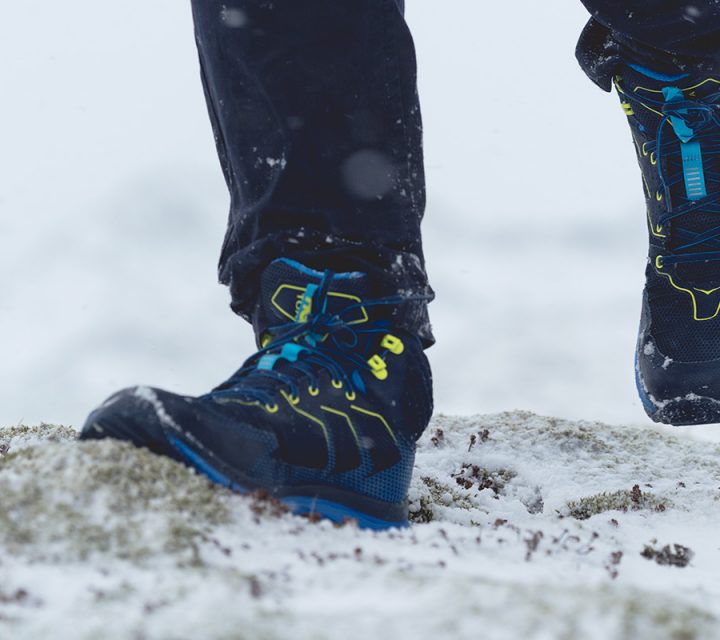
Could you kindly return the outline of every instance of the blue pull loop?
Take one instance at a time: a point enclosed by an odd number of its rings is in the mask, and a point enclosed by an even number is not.
[[[318,288],[317,285],[312,284],[308,284],[305,291],[301,296],[298,302],[295,322],[300,323],[307,323],[313,311],[313,299]]]
[[[681,153],[685,186],[688,200],[699,200],[707,196],[702,149],[699,141],[692,141],[695,132],[682,116],[688,114],[688,109],[680,108],[674,111],[670,111],[669,118],[675,132],[681,143]],[[676,87],[665,87],[662,92],[667,103],[684,103],[685,99],[682,90]]]
[[[301,352],[307,350],[300,345],[294,342],[284,344],[280,354],[267,354],[262,356],[258,362],[257,369],[262,370],[272,370],[277,361],[281,359],[291,362],[296,362]]]
[[[693,200],[699,200],[707,196],[702,153],[701,147],[699,142],[695,141],[694,142],[682,143],[681,147],[683,167],[686,190],[688,199]]]

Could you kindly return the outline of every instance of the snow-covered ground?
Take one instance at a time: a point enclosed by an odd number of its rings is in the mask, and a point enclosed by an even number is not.
[[[431,310],[439,343],[429,353],[435,370],[437,410],[447,415],[496,414],[464,419],[439,416],[423,442],[412,492],[419,522],[407,533],[373,534],[300,521],[216,490],[178,466],[114,444],[75,445],[69,430],[2,431],[0,441],[11,441],[10,456],[0,462],[0,638],[197,638],[358,636],[532,638],[718,638],[718,452],[713,426],[673,431],[651,427],[633,390],[632,359],[646,251],[643,195],[630,139],[618,102],[589,83],[573,60],[574,43],[587,16],[578,1],[500,2],[408,0],[408,19],[416,37],[425,123],[429,202],[425,228],[427,261],[438,297]],[[5,374],[0,389],[0,427],[43,422],[79,426],[90,408],[116,389],[140,382],[196,394],[224,379],[252,349],[251,330],[227,310],[227,293],[215,283],[215,265],[224,229],[227,201],[199,85],[188,2],[130,0],[105,6],[85,0],[64,2],[0,3],[0,81],[0,353]],[[677,543],[695,551],[688,567],[662,566],[639,553]],[[578,520],[587,508],[627,507]],[[468,451],[470,433],[489,435]],[[569,504],[605,492],[611,497]],[[559,417],[543,419],[511,409]]]
[[[717,546],[720,448],[678,438],[650,428],[619,428],[515,412],[460,419],[438,415],[421,444],[410,494],[414,523],[409,530],[375,534],[285,515],[272,502],[229,494],[175,463],[115,442],[74,444],[70,432],[51,427],[0,432],[0,445],[11,439],[10,451],[0,463],[0,637],[9,639],[70,638],[74,640],[284,638],[510,639],[657,640],[715,639],[720,633],[720,551]]]

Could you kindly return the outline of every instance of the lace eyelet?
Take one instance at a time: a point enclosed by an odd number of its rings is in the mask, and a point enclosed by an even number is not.
[[[332,386],[337,389],[341,389],[343,386],[343,382],[341,381],[336,380],[332,379],[331,382]]]
[[[296,405],[300,402],[300,398],[299,395],[297,396],[290,396],[289,395],[288,400],[292,405]]]
[[[385,380],[388,376],[387,365],[380,355],[376,354],[367,361],[371,371],[376,378],[381,381]]]
[[[381,346],[396,355],[401,355],[404,351],[404,345],[402,340],[390,334],[386,334],[381,342]]]
[[[317,396],[318,395],[320,391],[318,387],[309,386],[308,389],[308,391],[309,395],[313,396]]]
[[[356,399],[356,394],[353,390],[353,392],[346,392],[345,394],[346,398],[348,401],[352,401]]]
[[[279,409],[279,407],[276,403],[271,405],[265,404],[264,407],[267,412],[272,414],[276,413]]]

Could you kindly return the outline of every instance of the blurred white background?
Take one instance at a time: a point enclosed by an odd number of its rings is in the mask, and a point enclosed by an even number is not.
[[[202,393],[231,374],[253,348],[250,328],[228,310],[228,293],[216,283],[216,262],[225,226],[227,201],[199,82],[189,2],[129,0],[108,5],[82,0],[64,3],[44,1],[5,3],[0,7],[0,81],[0,352],[3,374],[0,389],[0,425],[45,421],[80,426],[88,410],[117,388],[140,382],[188,393]],[[408,19],[416,39],[425,124],[429,203],[424,230],[429,270],[438,298],[431,308],[438,344],[429,353],[435,369],[437,410],[446,413],[481,413],[518,408],[566,417],[637,423],[647,422],[634,390],[632,360],[646,252],[644,209],[640,180],[627,127],[616,100],[587,81],[574,59],[574,45],[587,16],[579,2],[521,0],[511,8],[500,2],[408,0]]]

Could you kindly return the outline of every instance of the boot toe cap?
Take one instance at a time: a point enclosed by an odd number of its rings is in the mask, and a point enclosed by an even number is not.
[[[89,415],[80,433],[80,440],[116,439],[130,442],[137,446],[146,447],[152,451],[180,459],[177,453],[168,440],[167,430],[178,426],[167,409],[167,400],[164,396],[173,396],[166,392],[148,387],[139,386],[125,389],[112,395],[99,407]]]

